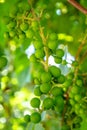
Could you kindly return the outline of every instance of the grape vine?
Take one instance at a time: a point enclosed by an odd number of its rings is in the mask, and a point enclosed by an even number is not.
[[[57,33],[47,28],[47,26],[43,24],[45,19],[46,22],[50,17],[50,16],[49,12],[45,13],[46,8],[47,10],[47,5],[43,4],[43,8],[42,8],[38,5],[33,6],[33,2],[29,1],[26,5],[25,2],[18,1],[16,4],[17,6],[10,11],[9,16],[5,17],[5,21],[7,26],[7,31],[4,35],[5,38],[9,40],[14,39],[19,45],[21,41],[27,39],[29,40],[29,45],[33,45],[35,49],[35,52],[30,56],[29,60],[31,64],[32,72],[32,77],[34,84],[34,94],[35,96],[31,99],[30,103],[33,109],[31,115],[25,115],[24,118],[26,122],[27,123],[31,122],[35,123],[35,124],[40,122],[44,125],[46,121],[50,119],[57,118],[60,120],[61,124],[61,130],[72,130],[76,128],[80,128],[82,120],[82,114],[87,114],[87,89],[85,86],[84,75],[81,70],[79,64],[83,61],[87,54],[87,52],[86,51],[80,60],[79,57],[80,53],[81,55],[82,48],[86,42],[87,38],[86,34],[85,37],[77,52],[75,60],[71,63],[71,68],[68,74],[63,74],[59,65],[68,65],[67,61],[63,58],[65,54],[64,48],[60,48],[58,37]],[[5,58],[1,56],[0,61],[0,68],[6,64]],[[49,58],[51,55],[54,59],[56,65],[53,65],[49,64]],[[44,120],[42,116],[43,112],[46,112],[45,116]]]

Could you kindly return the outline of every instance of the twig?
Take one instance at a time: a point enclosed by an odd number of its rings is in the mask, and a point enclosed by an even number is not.
[[[85,8],[77,2],[74,0],[67,0],[68,2],[80,11],[84,14],[87,14],[87,9]]]

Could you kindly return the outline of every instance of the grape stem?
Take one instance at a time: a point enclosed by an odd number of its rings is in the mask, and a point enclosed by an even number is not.
[[[87,9],[85,8],[77,2],[74,0],[67,0],[68,2],[80,11],[84,14],[87,14]]]

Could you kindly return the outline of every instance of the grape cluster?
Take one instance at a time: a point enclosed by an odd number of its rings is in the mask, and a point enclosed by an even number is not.
[[[63,60],[64,53],[63,49],[59,48],[59,45],[57,33],[53,32],[42,26],[43,24],[42,25],[43,22],[41,18],[40,13],[35,12],[36,8],[35,9],[31,6],[27,4],[19,2],[17,6],[16,10],[14,9],[9,13],[9,17],[7,23],[8,30],[5,34],[5,37],[23,39],[28,38],[33,45],[35,49],[35,52],[30,56],[29,61],[31,62],[32,68],[32,77],[34,81],[35,86],[34,89],[34,94],[35,96],[31,99],[30,103],[34,110],[32,114],[30,115],[25,115],[24,119],[27,123],[30,121],[34,123],[38,123],[43,120],[41,114],[42,116],[43,111],[53,111],[56,116],[62,118],[63,125],[62,126],[62,130],[71,130],[71,128],[79,128],[82,121],[81,113],[82,115],[85,110],[86,112],[86,105],[85,98],[86,94],[83,81],[78,74],[76,75],[75,71],[76,67],[75,67],[73,72],[68,74],[69,75],[64,75],[61,71],[60,67],[58,67],[58,64],[67,64],[66,60]],[[57,65],[57,66],[49,64],[49,59],[50,55],[54,57],[54,60]],[[71,68],[73,68],[73,66],[78,66],[76,63],[78,62],[73,62]]]

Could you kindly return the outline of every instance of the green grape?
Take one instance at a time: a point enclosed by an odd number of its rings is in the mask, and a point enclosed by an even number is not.
[[[7,64],[7,59],[3,56],[1,57],[0,58],[0,69],[4,68]]]
[[[19,33],[19,38],[21,39],[25,39],[26,38],[25,33],[21,33],[20,35]]]
[[[77,95],[74,96],[75,101],[81,101],[82,96],[77,94]]]
[[[10,32],[5,32],[4,34],[4,38],[9,39],[10,38],[9,33]]]
[[[51,84],[49,83],[45,83],[41,85],[40,88],[41,92],[44,93],[48,93],[49,92],[51,88]]]
[[[20,24],[20,28],[23,32],[24,31],[28,30],[29,26],[28,23],[24,23],[26,22]]]
[[[81,79],[77,79],[79,80],[76,80],[76,85],[82,87],[83,85],[83,81]]]
[[[75,68],[76,67],[79,65],[78,61],[73,61],[72,64]]]
[[[53,99],[49,97],[45,98],[43,101],[43,105],[44,109],[49,109],[53,107],[54,103],[53,104]]]
[[[40,40],[36,40],[35,42],[34,40],[34,44],[33,42],[35,49],[39,49],[43,47],[43,45],[41,41]]]
[[[33,112],[30,117],[31,122],[35,123],[39,123],[41,120],[41,116],[39,112]]]
[[[30,114],[29,116],[28,114],[24,116],[24,120],[27,122],[30,122]]]
[[[11,29],[16,27],[16,22],[15,21],[11,21],[7,26],[7,27],[10,31]]]
[[[37,57],[36,59],[35,54],[32,54],[29,59],[31,63],[32,62],[36,62],[37,61]]]
[[[41,69],[37,70],[34,70],[34,71],[33,75],[35,79],[36,77],[39,81],[41,78],[41,74],[42,76],[43,70]]]
[[[57,49],[58,45],[58,41],[56,40],[49,40],[48,43],[48,48],[54,51]]]
[[[62,58],[56,57],[54,57],[54,59],[55,63],[60,64],[62,62]]]
[[[34,35],[33,30],[30,29],[26,31],[26,37],[30,39],[32,39]]]
[[[62,60],[62,65],[67,65],[67,61],[66,60]]]
[[[57,57],[62,58],[64,55],[64,51],[61,49],[57,49],[56,52]]]
[[[55,97],[55,105],[59,112],[62,112],[64,109],[64,101],[63,97],[59,95],[60,96]]]
[[[52,88],[51,93],[52,95],[56,97],[56,96],[61,95],[63,95],[63,91],[62,88],[57,87],[53,87],[55,88]]]
[[[65,82],[65,76],[61,74],[58,78],[58,83],[62,83],[61,84]]]
[[[56,33],[52,33],[49,35],[49,39],[52,40],[57,40],[58,38]]]
[[[76,103],[77,102],[73,99],[70,99],[69,101],[72,106],[74,106]]]
[[[80,87],[79,87],[75,85],[74,85],[71,90],[72,93],[75,94],[79,94],[77,93],[81,92]]]
[[[50,73],[55,77],[57,78],[58,77],[61,75],[61,71],[58,67],[54,66],[50,66],[49,69]]]
[[[40,99],[39,99],[35,97],[36,98],[32,98],[30,102],[31,106],[35,108],[39,108],[40,104]]]
[[[34,93],[36,96],[41,96],[42,94],[41,89],[40,91],[40,86],[37,86],[36,88],[35,86]]]
[[[44,58],[45,54],[43,49],[41,48],[42,49],[37,49],[35,53],[36,58]]]
[[[40,80],[36,78],[35,77],[34,82],[36,85],[40,85]]]
[[[32,29],[35,31],[39,29],[39,26],[37,21],[33,21],[31,24]]]
[[[46,82],[50,82],[52,77],[50,73],[51,72],[43,72],[41,76],[41,80],[44,84]]]
[[[72,80],[71,79],[67,79],[64,83],[64,87],[67,88],[71,86],[72,82]]]
[[[12,37],[14,37],[16,34],[16,32],[12,30],[9,32],[9,36]]]

